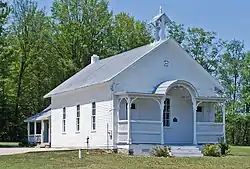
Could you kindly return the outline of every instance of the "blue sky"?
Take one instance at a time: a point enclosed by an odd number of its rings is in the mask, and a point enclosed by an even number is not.
[[[116,13],[120,12],[124,12],[128,13],[133,16],[137,19],[142,20],[149,20],[157,14],[159,10],[159,6],[161,5],[164,11],[169,17],[170,19],[183,24],[187,27],[199,27],[203,28],[208,31],[215,31],[219,38],[226,40],[230,40],[234,38],[245,42],[245,49],[250,50],[250,0],[183,0],[110,0],[110,8]],[[46,6],[48,12],[53,0],[37,0],[40,6]]]

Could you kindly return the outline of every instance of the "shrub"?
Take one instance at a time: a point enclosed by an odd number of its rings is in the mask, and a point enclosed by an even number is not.
[[[212,144],[206,144],[204,149],[203,152],[204,155],[207,156],[220,157],[221,156],[221,152],[219,146]]]
[[[128,154],[130,155],[134,155],[134,153],[133,149],[129,149]]]
[[[21,147],[34,147],[38,144],[34,143],[29,143],[28,140],[22,140],[24,141],[20,142],[18,146]]]
[[[157,157],[171,157],[172,156],[171,152],[171,148],[166,146],[162,147],[164,148],[158,147],[154,147],[152,150],[152,155],[156,156]]]
[[[221,155],[226,155],[231,151],[230,148],[229,144],[225,143],[221,143],[220,142],[219,147],[221,150]]]

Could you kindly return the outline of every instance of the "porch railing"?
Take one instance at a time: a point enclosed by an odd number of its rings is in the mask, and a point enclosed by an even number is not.
[[[196,126],[197,142],[200,143],[216,143],[224,136],[223,129],[223,123],[205,122],[198,122],[197,121]]]
[[[134,143],[160,143],[161,141],[161,122],[159,121],[155,121],[137,120],[131,120],[131,141]],[[121,143],[128,143],[128,136],[127,138],[128,130],[128,122],[127,120],[123,120],[118,122],[118,142]]]
[[[28,138],[28,142],[31,143],[40,143],[41,141],[41,134],[38,134],[34,135],[29,135]]]

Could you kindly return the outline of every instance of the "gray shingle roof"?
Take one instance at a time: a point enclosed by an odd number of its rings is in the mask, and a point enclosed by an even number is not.
[[[45,98],[57,94],[73,90],[81,88],[92,85],[106,82],[110,80],[137,60],[145,55],[153,49],[160,45],[159,43],[153,43],[148,45],[147,45],[133,49],[129,51],[104,59],[101,60],[95,63],[89,65],[58,86],[50,92],[44,96]]]
[[[36,121],[44,120],[48,119],[51,115],[51,106],[48,106],[47,108],[40,112],[26,119],[25,122]]]

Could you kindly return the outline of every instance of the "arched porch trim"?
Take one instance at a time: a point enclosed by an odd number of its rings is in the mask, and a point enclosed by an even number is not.
[[[196,108],[197,110],[196,97],[197,99],[199,95],[197,90],[192,83],[189,82],[184,80],[175,80],[171,81],[167,81],[162,83],[156,88],[155,93],[156,94],[162,94],[167,95],[170,90],[175,87],[182,87],[186,89],[189,93],[191,97],[192,102],[193,118],[193,144],[197,144],[196,133]],[[163,114],[163,112],[160,113]],[[161,111],[163,111],[162,109]],[[163,124],[162,127],[163,128]],[[163,131],[163,129],[161,130]],[[164,137],[163,135],[162,137]]]

